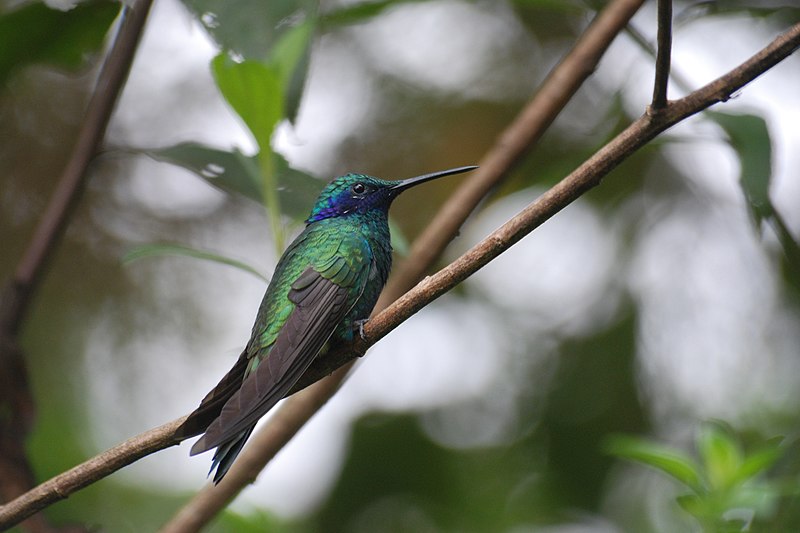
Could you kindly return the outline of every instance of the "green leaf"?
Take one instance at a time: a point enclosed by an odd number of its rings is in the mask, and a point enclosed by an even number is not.
[[[698,437],[698,448],[705,467],[705,473],[711,489],[728,489],[735,483],[743,461],[743,454],[738,442],[727,432],[715,424],[711,423],[703,426]]]
[[[781,13],[789,20],[796,19],[800,14],[800,10],[794,0],[774,0],[767,2],[760,0],[728,0],[724,1],[708,1],[689,3],[687,7],[677,12],[674,23],[678,25],[685,25],[695,20],[707,17],[721,17],[727,15],[735,15],[748,16],[752,18],[760,18],[773,17]]]
[[[289,121],[294,122],[301,101],[310,62],[311,46],[317,22],[317,3],[311,0],[276,0],[268,2],[261,0],[228,0],[224,2],[213,0],[183,0],[223,49],[231,51],[245,59],[259,62],[279,69],[284,96],[283,105],[285,116]]]
[[[571,16],[576,16],[581,14],[592,8],[593,4],[589,4],[585,2],[573,0],[513,0],[513,3],[521,8],[534,9],[542,11],[561,12]]]
[[[279,153],[273,153],[273,159],[278,179],[278,191],[284,213],[297,220],[305,220],[309,214],[314,203],[319,194],[324,183],[308,174],[290,167],[285,159]]]
[[[282,118],[283,91],[279,69],[253,60],[237,62],[222,52],[212,60],[212,70],[216,83],[226,100],[245,123],[262,151],[270,151],[270,141],[275,127]]]
[[[389,216],[389,224],[392,248],[400,256],[407,256],[410,251],[410,244],[408,240],[400,227],[395,223],[393,218]]]
[[[197,143],[182,143],[166,148],[141,150],[140,152],[156,160],[177,165],[192,172],[225,192],[241,195],[260,204],[263,202],[258,164],[256,157],[246,155],[235,149],[231,152],[210,147]],[[322,183],[308,174],[291,168],[280,154],[273,153],[274,166],[278,177],[278,193],[280,197],[280,204],[284,214],[296,220],[302,220],[306,218],[320,190]]]
[[[769,196],[769,189],[771,177],[771,140],[765,120],[759,116],[746,114],[740,115],[714,112],[705,113],[726,131],[732,146],[740,159],[740,183],[756,226],[760,229],[763,220],[767,219],[777,235],[786,256],[790,270],[797,277],[800,272],[800,245],[794,235],[789,231],[780,214],[774,207]]]
[[[321,16],[321,23],[324,25],[349,25],[365,22],[381,13],[386,9],[398,3],[392,0],[383,0],[374,2],[362,2],[346,5],[330,11]]]
[[[315,24],[314,20],[308,20],[286,32],[274,47],[270,63],[277,67],[280,74],[285,96],[284,109],[287,118],[290,122],[294,122],[301,101],[310,62],[311,47]]]
[[[772,161],[771,140],[766,122],[761,116],[746,114],[741,115],[706,111],[706,115],[723,128],[728,136],[731,146],[737,153],[740,163],[740,184],[755,221],[759,226],[763,219],[769,217],[774,210],[769,197],[769,190],[772,168]]]
[[[782,455],[782,451],[778,443],[769,444],[761,449],[746,456],[742,462],[736,475],[735,482],[742,483],[762,473],[771,468]]]
[[[680,507],[685,511],[695,517],[705,517],[708,513],[706,506],[705,501],[696,494],[687,494],[676,497],[676,500]]]
[[[221,48],[233,51],[247,59],[262,61],[269,61],[274,47],[284,34],[298,24],[315,20],[317,5],[316,0],[224,0],[183,0],[184,4],[192,11]]]
[[[782,215],[778,211],[774,211],[769,221],[773,229],[777,235],[784,252],[786,264],[786,271],[787,275],[794,278],[796,284],[800,284],[800,245],[783,219]]]
[[[256,269],[245,263],[211,252],[199,250],[189,247],[177,244],[150,244],[137,247],[126,253],[122,260],[123,264],[128,264],[132,262],[143,258],[157,256],[183,256],[210,261],[234,267],[253,275],[264,281],[269,282],[269,279]]]
[[[671,476],[686,485],[698,494],[703,492],[703,488],[697,465],[691,457],[679,451],[660,444],[633,437],[621,436],[615,436],[606,441],[605,448],[608,453],[630,460],[642,463],[659,470]]]
[[[141,150],[142,153],[158,161],[170,163],[184,168],[196,174],[206,180],[211,184],[229,193],[236,193],[262,204],[261,184],[257,161],[254,157],[246,156],[236,148],[231,152],[213,148],[197,143],[186,142],[165,148]]]
[[[0,84],[4,83],[15,70],[30,64],[43,63],[73,70],[84,65],[87,55],[99,49],[111,24],[120,11],[120,6],[117,2],[99,1],[79,3],[74,9],[65,12],[49,8],[41,3],[32,3],[14,11],[0,15]]]
[[[277,250],[282,251],[284,244],[284,234],[280,218],[281,211],[274,160],[272,156],[271,137],[276,126],[283,116],[283,88],[278,67],[268,65],[252,60],[237,62],[223,52],[212,60],[212,69],[217,85],[227,101],[245,123],[253,135],[259,147],[257,159],[262,184],[261,188]]]

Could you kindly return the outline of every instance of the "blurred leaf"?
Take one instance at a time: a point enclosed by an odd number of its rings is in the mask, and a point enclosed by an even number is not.
[[[310,55],[313,33],[315,25],[313,21],[307,21],[294,27],[286,33],[275,46],[272,54],[271,63],[276,65],[280,73],[285,96],[284,103],[284,110],[287,118],[290,122],[294,122],[301,101],[310,62]]]
[[[212,60],[212,70],[216,83],[226,100],[245,123],[257,142],[261,150],[270,150],[270,140],[274,129],[282,117],[282,109],[283,93],[280,76],[278,69],[253,60],[237,62],[222,52]]]
[[[769,189],[771,177],[771,140],[765,119],[755,115],[738,115],[715,112],[706,112],[707,115],[725,130],[734,149],[739,157],[741,170],[740,183],[758,229],[765,218],[776,232],[785,253],[789,268],[787,269],[794,278],[800,277],[800,245],[785,224],[781,215],[773,206],[769,197]]]
[[[539,10],[544,10],[562,12],[572,15],[577,15],[587,11],[587,2],[578,0],[514,0],[513,3],[518,6],[526,8],[533,8]]]
[[[539,470],[541,449],[531,436],[504,445],[463,449],[444,446],[426,434],[416,415],[367,415],[354,422],[346,456],[341,467],[341,472],[327,498],[320,506],[306,531],[339,531],[330,524],[353,524],[340,530],[356,532],[484,532],[528,530],[560,518],[552,497],[543,487],[545,481]]]
[[[800,10],[795,0],[704,0],[689,3],[687,7],[676,14],[675,19],[675,25],[683,25],[703,17],[735,14],[756,17],[766,17],[774,15],[780,12],[785,12],[789,18],[800,16]]]
[[[0,15],[0,84],[3,84],[14,70],[30,64],[43,63],[69,69],[75,69],[83,65],[88,54],[97,50],[101,45],[109,27],[120,11],[120,6],[117,2],[101,1],[79,3],[74,9],[65,12],[52,9],[41,3],[32,3],[14,11]]]
[[[192,11],[218,44],[224,49],[230,50],[247,59],[266,61],[272,57],[272,49],[281,38],[285,32],[300,24],[314,20],[316,15],[317,2],[310,0],[229,0],[222,2],[215,0],[183,0],[184,4]]]
[[[246,514],[240,514],[227,510],[222,514],[218,522],[219,530],[227,532],[233,531],[237,533],[259,533],[280,531],[281,532],[302,531],[302,529],[297,527],[293,527],[292,524],[283,521],[276,516],[263,510],[256,509],[250,511]]]
[[[239,194],[260,204],[263,203],[258,163],[255,157],[246,155],[235,149],[231,152],[209,147],[198,143],[182,143],[167,148],[143,150],[141,152],[156,160],[180,166],[194,173],[225,192]],[[278,192],[283,213],[296,220],[302,220],[306,218],[321,188],[322,182],[307,174],[291,168],[280,154],[273,153],[274,165],[278,178]]]
[[[278,179],[278,191],[284,213],[297,220],[305,220],[309,214],[313,205],[321,190],[324,182],[289,166],[288,162],[279,153],[273,153],[273,159]]]
[[[711,489],[726,489],[734,484],[743,460],[742,450],[734,437],[715,424],[710,423],[703,426],[698,437],[698,449],[705,466],[705,472]]]
[[[762,518],[772,515],[776,509],[776,503],[780,496],[780,490],[773,483],[761,483],[753,486],[746,485],[738,487],[731,496],[728,502],[728,509],[746,509],[751,511]]]
[[[185,4],[190,8],[221,47],[243,58],[278,68],[284,95],[283,102],[285,116],[289,121],[294,122],[301,101],[310,62],[310,53],[315,29],[317,25],[316,2],[304,0],[265,2],[258,0],[231,0],[224,2],[200,0],[185,0]]]
[[[321,17],[321,23],[324,25],[347,25],[365,22],[379,14],[389,7],[400,3],[394,0],[383,0],[374,2],[364,2],[343,6],[324,13]],[[423,0],[413,0],[417,2]]]
[[[760,226],[763,219],[769,217],[774,210],[769,198],[769,189],[771,177],[772,163],[771,140],[766,122],[762,117],[749,114],[738,115],[716,112],[706,112],[706,115],[724,129],[729,138],[731,146],[737,153],[740,163],[740,183],[756,223]]]
[[[137,247],[125,254],[122,260],[123,264],[128,264],[132,262],[143,258],[157,256],[183,256],[210,261],[234,267],[251,274],[268,283],[270,280],[257,270],[249,265],[240,261],[211,252],[199,250],[185,246],[176,244],[150,244]]]
[[[238,193],[259,203],[262,202],[261,186],[257,162],[254,157],[246,156],[237,149],[231,152],[213,148],[197,143],[186,142],[165,148],[141,150],[143,153],[156,160],[177,165],[193,172],[206,180],[211,184],[227,192]]]
[[[212,60],[212,71],[218,87],[227,101],[245,123],[259,145],[259,152],[257,157],[262,193],[277,251],[281,252],[284,247],[284,234],[280,218],[281,211],[275,167],[272,156],[271,137],[276,126],[283,116],[283,88],[278,67],[251,60],[236,62],[227,53],[221,53]]]
[[[389,224],[392,249],[400,256],[408,256],[410,249],[410,244],[402,229],[394,220],[390,215],[389,220]]]
[[[677,497],[676,500],[681,508],[693,516],[698,517],[706,515],[705,502],[696,494],[685,494]]]
[[[780,213],[775,210],[769,220],[770,224],[777,235],[785,255],[785,266],[784,270],[788,277],[789,281],[800,288],[800,245],[791,232]]]
[[[534,416],[541,417],[538,430],[547,436],[547,474],[557,486],[558,498],[572,506],[588,509],[597,508],[615,460],[597,443],[604,443],[606,438],[619,434],[635,434],[648,430],[636,386],[636,320],[628,301],[598,331],[563,341],[558,349],[558,369],[551,378],[552,383],[543,412]],[[532,338],[529,342],[539,343]]]
[[[640,462],[657,469],[669,475],[688,486],[697,493],[701,493],[703,489],[698,467],[691,457],[667,446],[637,438],[624,436],[615,436],[607,440],[605,447],[608,453],[630,460]]]
[[[746,456],[739,467],[735,481],[741,483],[764,472],[772,467],[783,454],[778,442],[769,443],[763,448]]]

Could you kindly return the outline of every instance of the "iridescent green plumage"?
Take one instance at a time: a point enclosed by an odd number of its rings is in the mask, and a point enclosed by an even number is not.
[[[350,174],[337,178],[323,190],[313,208],[305,229],[293,242],[280,259],[262,302],[248,344],[234,366],[176,432],[176,437],[181,439],[204,433],[192,448],[191,455],[217,448],[212,466],[215,482],[219,482],[228,470],[260,418],[288,393],[333,336],[338,341],[351,341],[356,322],[368,317],[387,279],[391,265],[391,249],[387,215],[390,204],[401,191],[425,181],[470,170],[476,167],[463,167],[400,181],[386,181],[359,174]]]

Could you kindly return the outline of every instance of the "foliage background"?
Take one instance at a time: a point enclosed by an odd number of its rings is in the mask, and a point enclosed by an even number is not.
[[[686,489],[663,474],[613,458],[605,448],[608,436],[623,433],[646,436],[690,453],[703,421],[717,418],[749,451],[775,435],[785,435],[781,461],[768,473],[775,493],[751,527],[780,532],[798,529],[796,490],[800,336],[797,276],[770,224],[759,224],[755,201],[747,202],[739,180],[756,179],[793,235],[800,234],[798,57],[791,57],[717,111],[749,115],[726,123],[697,117],[664,135],[618,169],[602,184],[451,294],[428,307],[375,347],[349,382],[242,497],[213,530],[382,531],[675,531],[699,526],[674,501]],[[268,26],[298,28],[297,19],[284,17],[314,6],[284,1],[266,16],[261,2],[238,1],[226,14],[198,2],[157,1],[102,155],[94,162],[87,192],[48,275],[23,336],[39,413],[29,450],[39,479],[47,478],[127,437],[189,411],[232,363],[249,332],[265,283],[236,269],[181,257],[159,257],[123,264],[123,255],[141,245],[168,241],[213,250],[270,272],[277,258],[274,210],[208,185],[195,174],[143,154],[165,159],[163,149],[189,141],[254,155],[261,176],[281,167],[270,145],[296,169],[321,180],[352,170],[394,179],[478,161],[594,14],[584,3],[523,0],[515,2],[380,2],[363,8],[327,3],[301,20],[314,22],[305,88],[275,66],[288,106],[277,117],[298,115],[271,135],[234,114],[216,87],[209,63],[219,50],[207,29],[238,58],[280,64]],[[98,2],[66,13],[73,19],[39,36],[28,30],[58,13],[37,4],[25,26],[16,5],[3,5],[4,36],[25,38],[26,46],[0,46],[0,166],[5,170],[0,193],[0,263],[4,277],[15,265],[67,156],[95,77],[98,45],[108,26],[117,6]],[[645,108],[652,85],[652,57],[624,34],[538,146],[468,224],[449,252],[452,259],[567,173]],[[204,480],[206,457],[188,459],[188,445],[149,457],[46,511],[54,523],[81,522],[114,531],[154,531]],[[708,10],[677,2],[674,68],[694,88],[739,63],[800,16],[789,2],[758,9],[743,2],[717,2]],[[411,193],[393,208],[394,221],[408,239],[420,230],[459,177]],[[313,200],[302,176],[287,182],[286,212]],[[633,23],[646,36],[655,35],[655,6],[647,4]],[[292,234],[300,227],[287,215],[278,222]],[[302,73],[303,47],[292,52]]]

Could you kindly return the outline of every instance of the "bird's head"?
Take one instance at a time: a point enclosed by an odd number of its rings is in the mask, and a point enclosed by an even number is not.
[[[437,172],[403,180],[389,181],[362,174],[347,174],[336,178],[323,189],[315,204],[309,217],[306,222],[310,223],[329,218],[343,216],[351,214],[363,214],[376,211],[386,213],[393,200],[403,191],[414,186],[437,178],[460,173],[475,169],[475,166],[466,166]]]

